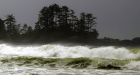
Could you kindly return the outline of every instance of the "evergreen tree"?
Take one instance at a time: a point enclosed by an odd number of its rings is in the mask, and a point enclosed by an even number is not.
[[[96,24],[95,19],[96,21],[96,17],[89,13],[81,13],[80,18],[76,17],[74,11],[66,6],[60,6],[56,4],[52,4],[54,5],[51,5],[47,7],[45,7],[40,11],[38,21],[35,26],[35,30],[33,31],[35,31],[37,36],[44,35],[42,36],[46,35],[46,37],[49,37],[52,39],[52,37],[55,37],[56,37],[55,35],[57,34],[57,37],[68,37],[76,36],[80,36],[80,38],[85,36],[86,37],[90,36],[88,35],[93,35],[95,39],[96,38],[98,37],[98,33],[96,29],[95,28]],[[51,38],[50,36],[52,36]]]
[[[70,9],[66,6],[62,6],[61,9],[61,11],[59,15],[59,29],[63,32],[71,32],[73,27],[73,23],[74,19],[73,21],[74,17],[74,11]]]
[[[6,38],[6,29],[4,23],[4,21],[0,19],[0,40],[2,40]]]
[[[16,21],[14,16],[12,15],[8,15],[6,18],[5,23],[7,27],[7,34],[10,40],[15,40],[19,38],[20,33],[19,32],[20,26],[18,25],[16,25]]]
[[[28,25],[26,24],[24,24],[20,32],[20,34],[24,35],[25,34],[26,34],[28,29]]]
[[[27,34],[27,38],[30,39],[32,39],[33,34],[33,30],[31,26],[29,26],[26,33]]]

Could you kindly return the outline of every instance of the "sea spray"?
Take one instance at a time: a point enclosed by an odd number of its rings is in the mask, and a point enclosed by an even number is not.
[[[117,48],[116,48],[113,46],[102,47],[90,48],[86,46],[71,46],[71,47],[60,45],[50,44],[38,46],[13,46],[5,44],[0,44],[0,56],[11,56],[9,57],[14,56],[30,56],[37,57],[52,58],[52,57],[55,58],[78,58],[80,57],[93,58],[97,57],[98,58],[115,59],[134,59],[139,57],[140,55],[139,53],[135,54],[131,52],[126,48],[125,47]]]
[[[124,66],[128,68],[126,69],[138,70],[140,70],[140,61],[132,61],[128,64]]]
[[[31,75],[35,74],[40,75],[47,75],[45,74],[52,75],[98,75],[96,74],[105,75],[130,75],[140,75],[140,71],[139,73],[140,68],[139,55],[140,57],[139,51],[135,51],[139,53],[133,53],[129,48],[121,47],[116,48],[115,46],[97,47],[80,46],[66,46],[57,44],[51,44],[36,46],[15,46],[4,44],[0,44],[0,74],[3,75],[18,75],[16,74],[23,75]]]

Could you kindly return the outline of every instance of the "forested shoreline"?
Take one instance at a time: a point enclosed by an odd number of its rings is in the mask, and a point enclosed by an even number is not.
[[[97,30],[96,29],[96,16],[90,13],[86,13],[84,12],[80,13],[80,16],[75,15],[75,11],[66,6],[61,6],[57,4],[51,4],[53,5],[43,7],[40,11],[38,17],[38,21],[32,26],[27,24],[21,25],[22,24],[17,24],[16,20],[13,14],[10,14],[5,17],[5,19],[0,19],[0,40],[5,42],[22,43],[31,43],[29,44],[38,43],[43,43],[60,42],[64,42],[62,41],[68,42],[79,43],[99,45],[105,44],[106,45],[140,45],[140,38],[138,37],[135,38],[131,40],[122,40],[105,37],[102,39],[98,39],[99,34]]]

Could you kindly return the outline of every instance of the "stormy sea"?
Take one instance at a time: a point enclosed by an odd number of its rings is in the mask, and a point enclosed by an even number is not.
[[[140,48],[138,47],[127,47],[107,46],[83,46],[79,45],[71,46],[59,44],[55,44],[37,45],[23,46],[19,45],[13,46],[15,45],[5,44],[0,44],[0,74],[3,75],[140,75]]]

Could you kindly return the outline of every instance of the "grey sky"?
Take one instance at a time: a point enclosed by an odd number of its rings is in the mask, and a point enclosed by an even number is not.
[[[16,18],[18,23],[26,23],[32,25],[37,21],[37,17],[38,13],[43,6],[49,5],[55,3],[62,5],[66,5],[72,9],[75,10],[76,13],[84,12],[88,12],[93,13],[98,19],[97,18],[98,25],[97,23],[97,28],[100,34],[100,37],[105,37],[103,36],[110,37],[124,39],[130,39],[134,37],[140,37],[140,0],[0,0],[0,18],[4,18],[6,15],[11,13],[15,15]]]

